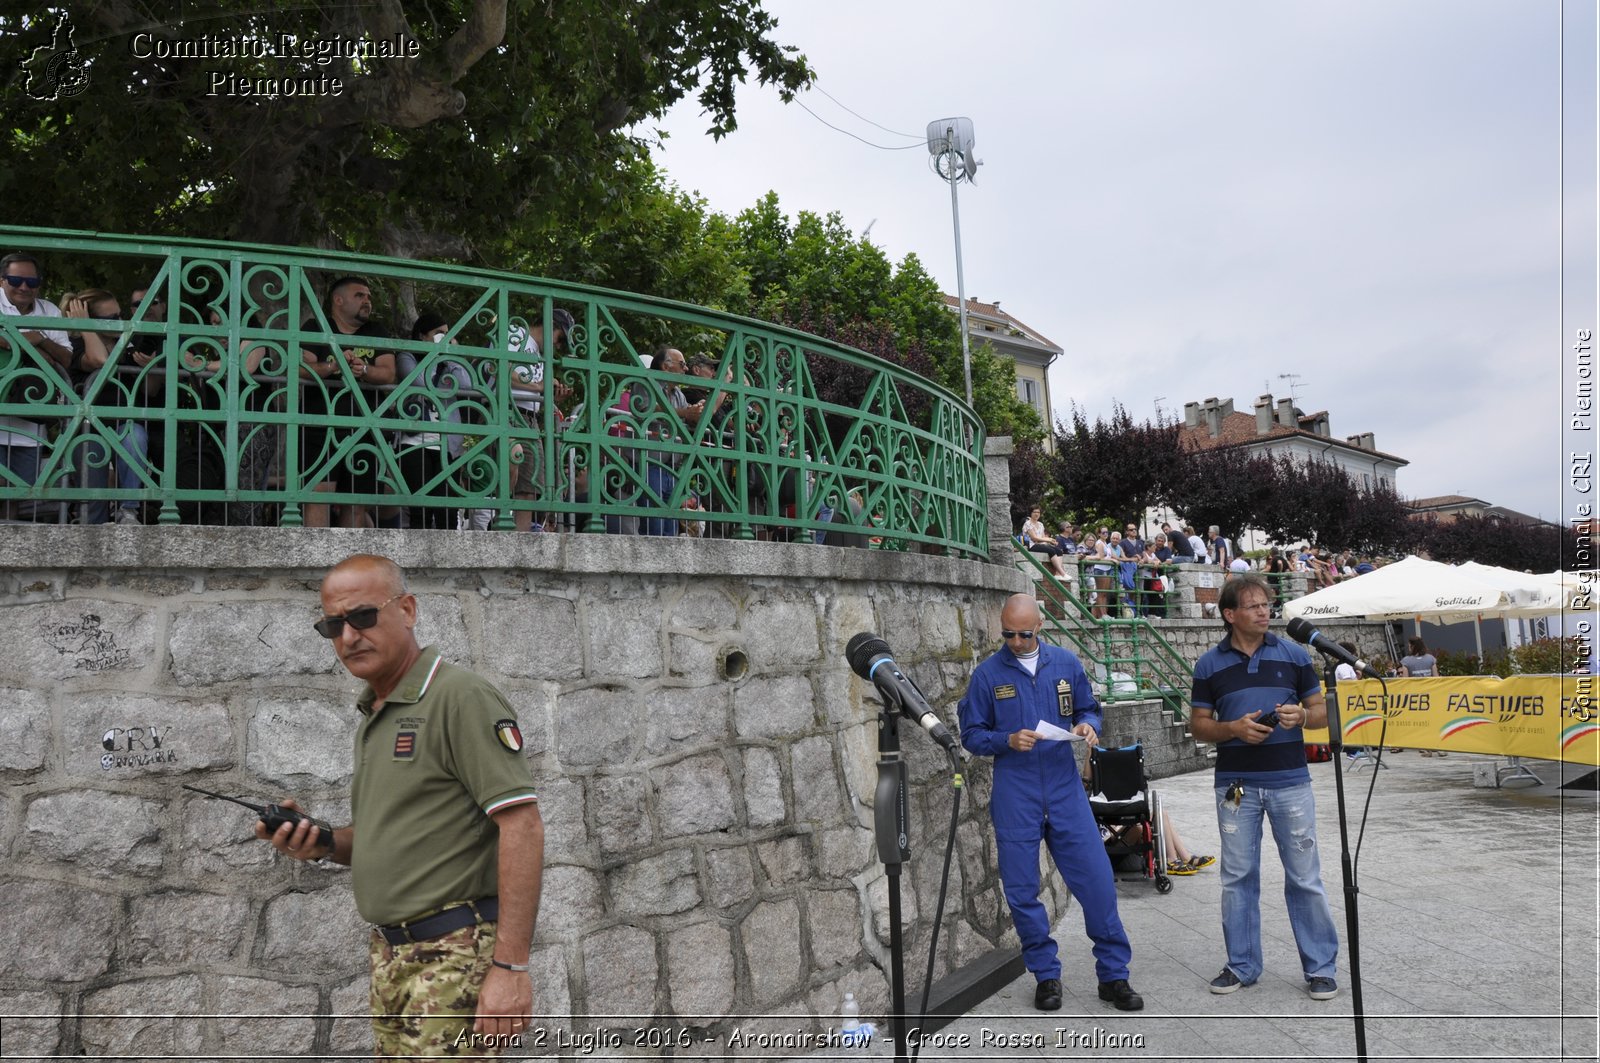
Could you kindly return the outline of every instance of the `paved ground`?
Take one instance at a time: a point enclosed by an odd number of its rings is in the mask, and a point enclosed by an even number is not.
[[[1473,757],[1423,758],[1411,751],[1385,755],[1357,865],[1360,961],[1369,1060],[1595,1060],[1597,1043],[1598,909],[1596,791],[1558,789],[1560,765],[1531,761],[1546,785],[1496,789],[1473,788]],[[1273,855],[1264,862],[1263,931],[1267,971],[1258,983],[1227,996],[1210,995],[1206,984],[1224,965],[1216,868],[1180,879],[1165,897],[1141,881],[1120,883],[1121,913],[1134,947],[1132,983],[1148,1003],[1141,1013],[1123,1014],[1098,1001],[1088,948],[1077,909],[1068,910],[1055,935],[1063,947],[1066,995],[1062,1011],[1046,1015],[1033,1011],[1033,979],[1027,975],[938,1033],[941,1044],[924,1046],[921,1060],[1070,1057],[1178,1060],[1329,1060],[1357,1058],[1333,765],[1313,765],[1324,878],[1342,938],[1338,998],[1320,1003],[1307,998],[1281,895],[1281,872]],[[1165,779],[1156,785],[1191,849],[1207,854],[1218,850],[1210,771]],[[1352,847],[1372,773],[1345,774]],[[861,1055],[890,1056],[894,1050],[881,1040]],[[1568,781],[1591,770],[1568,767]]]

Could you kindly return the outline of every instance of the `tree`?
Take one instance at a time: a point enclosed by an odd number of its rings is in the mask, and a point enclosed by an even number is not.
[[[1359,485],[1342,466],[1326,461],[1299,461],[1282,455],[1275,460],[1274,488],[1264,501],[1255,525],[1270,537],[1282,543],[1305,542],[1336,550],[1351,550],[1366,554],[1386,553],[1408,548],[1413,532],[1406,505],[1387,484]]]
[[[1572,548],[1567,532],[1559,526],[1542,522],[1527,523],[1508,520],[1497,516],[1460,515],[1449,521],[1441,521],[1431,515],[1413,521],[1416,541],[1436,561],[1458,564],[1469,560],[1519,571],[1548,572],[1560,568],[1563,543]]]
[[[1177,423],[1134,423],[1128,411],[1118,402],[1109,421],[1098,417],[1092,426],[1087,422],[1085,412],[1074,403],[1071,409],[1071,427],[1059,422],[1056,429],[1056,463],[1063,504],[1070,510],[1121,514],[1123,519],[1142,521],[1144,512],[1160,498],[1181,466],[1180,432]]]
[[[617,4],[599,0],[459,0],[347,2],[286,0],[216,0],[198,22],[163,21],[137,0],[85,0],[66,8],[37,8],[0,18],[12,168],[0,174],[0,188],[20,223],[357,249],[420,257],[475,259],[498,267],[514,256],[510,241],[564,228],[607,230],[621,216],[647,145],[627,130],[695,92],[717,137],[735,129],[734,88],[748,77],[776,87],[785,100],[811,79],[805,59],[772,39],[777,24],[757,0],[656,0],[648,4]],[[29,98],[23,62],[50,40],[52,24],[69,9],[88,76],[82,95],[48,102]],[[415,56],[358,59],[314,50],[361,42],[415,44]],[[208,39],[266,55],[169,59],[173,41],[191,50]],[[310,94],[262,96],[258,79],[314,85]],[[49,196],[21,196],[22,184],[52,190]]]
[[[913,254],[893,265],[880,248],[850,231],[836,212],[823,216],[803,211],[792,221],[783,213],[775,193],[770,193],[734,218],[735,243],[749,285],[749,315],[786,324],[877,353],[919,373],[959,395],[964,392],[958,317],[946,309],[940,288]],[[1037,439],[1043,434],[1036,412],[1016,395],[1014,362],[981,348],[973,352],[974,408],[989,434]],[[846,396],[858,375],[836,366],[824,372]]]
[[[1018,529],[1034,505],[1040,505],[1047,514],[1056,512],[1058,508],[1056,495],[1059,489],[1055,474],[1054,460],[1037,439],[1022,438],[1014,441],[1013,454],[1009,457],[1011,526]]]
[[[1277,486],[1277,467],[1271,459],[1251,453],[1243,447],[1221,448],[1184,448],[1178,467],[1165,489],[1161,500],[1177,514],[1181,521],[1194,526],[1202,535],[1210,525],[1217,525],[1226,536],[1234,540],[1244,528],[1260,526]]]

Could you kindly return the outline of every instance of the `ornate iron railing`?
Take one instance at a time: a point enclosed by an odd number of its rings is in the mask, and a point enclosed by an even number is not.
[[[120,280],[124,321],[0,316],[0,500],[13,518],[68,519],[86,503],[126,507],[148,521],[299,525],[336,509],[348,524],[446,525],[439,513],[473,514],[496,529],[514,528],[519,511],[582,531],[668,531],[680,520],[738,540],[763,536],[905,549],[922,546],[983,558],[987,541],[982,427],[969,406],[930,381],[864,353],[782,327],[666,300],[498,272],[341,253],[0,226],[3,248],[33,253],[46,269],[45,294],[60,299],[58,277]],[[442,341],[339,333],[325,299],[330,282],[348,274],[370,283],[379,305],[401,293],[445,318]],[[110,353],[105,370],[75,378],[24,334],[51,328],[98,331]],[[714,364],[708,379],[663,372],[640,357],[660,340]],[[537,329],[553,337],[558,307],[575,317],[563,350],[534,350],[521,339]],[[553,381],[554,402],[532,401],[512,389],[527,380]],[[391,354],[399,368],[393,383],[373,387],[359,366],[387,365]],[[679,413],[690,394],[705,397],[705,415]],[[125,293],[147,284],[150,294],[132,306]],[[324,355],[322,377],[307,360],[307,350]]]
[[[1074,593],[1073,587],[1057,578],[1038,554],[1029,551],[1014,539],[1014,547],[1051,590],[1047,597],[1058,606],[1046,611],[1045,624],[1054,640],[1071,648],[1085,663],[1098,696],[1106,702],[1157,700],[1179,721],[1184,720],[1193,667],[1150,620],[1143,616],[1117,617],[1095,617],[1091,606]],[[1158,607],[1165,594],[1141,589],[1125,592],[1119,587],[1117,597],[1145,608]],[[1139,566],[1139,583],[1160,575],[1170,579],[1175,566]],[[1088,593],[1094,585],[1083,578],[1084,568],[1080,566],[1079,583]]]

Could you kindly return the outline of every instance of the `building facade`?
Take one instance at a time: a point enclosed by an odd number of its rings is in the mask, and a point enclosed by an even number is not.
[[[1016,365],[1017,396],[1037,411],[1046,429],[1045,447],[1054,450],[1053,430],[1054,418],[1048,371],[1053,362],[1064,353],[1062,348],[1002,309],[999,301],[990,303],[968,298],[967,303],[969,341],[974,350],[981,344],[987,344],[994,353],[1011,359]],[[945,306],[954,313],[959,313],[960,301],[956,296],[944,294]]]

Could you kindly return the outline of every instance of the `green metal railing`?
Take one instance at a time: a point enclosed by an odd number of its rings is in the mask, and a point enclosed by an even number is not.
[[[1094,617],[1091,608],[1049,570],[1039,554],[1028,551],[1013,537],[1013,546],[1054,592],[1048,597],[1060,605],[1059,611],[1045,613],[1045,625],[1058,643],[1067,645],[1084,660],[1104,702],[1160,700],[1179,722],[1186,718],[1185,708],[1191,690],[1192,666],[1149,620],[1143,617]],[[1147,567],[1142,572],[1166,571]]]
[[[701,520],[729,538],[851,539],[889,549],[931,547],[981,559],[988,549],[982,424],[960,399],[926,379],[862,352],[775,325],[665,300],[498,272],[332,252],[0,226],[0,244],[37,255],[47,274],[42,295],[61,298],[54,277],[113,276],[151,292],[119,322],[0,315],[0,428],[34,447],[38,472],[29,478],[0,459],[0,503],[46,515],[86,501],[136,502],[159,523],[219,523],[246,507],[285,527],[303,524],[310,506],[355,507],[373,518],[438,510],[493,511],[492,527],[509,530],[521,510],[590,532],[627,530],[632,521]],[[331,326],[324,289],[343,274],[367,280],[379,305],[400,291],[449,322],[443,342],[339,335]],[[99,330],[112,350],[107,370],[77,382],[23,335],[32,329]],[[715,361],[715,375],[701,379],[646,368],[640,356],[662,340]],[[575,316],[564,351],[516,349],[532,326],[550,337],[557,307]],[[516,376],[560,383],[536,409],[519,410],[511,387]],[[391,386],[369,386],[354,365],[392,355],[405,367]],[[137,487],[92,486],[84,468],[135,467]],[[676,389],[699,388],[714,413],[686,420],[675,406]],[[336,370],[324,378],[306,371],[306,348],[326,350]],[[140,462],[126,430],[131,423],[148,428],[148,461]],[[272,451],[270,475],[245,459],[252,450]]]

